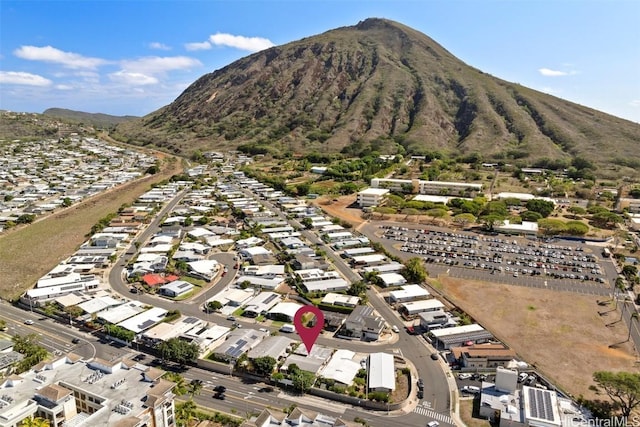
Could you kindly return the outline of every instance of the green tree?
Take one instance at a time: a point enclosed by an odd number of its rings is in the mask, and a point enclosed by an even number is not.
[[[354,296],[359,296],[363,294],[366,294],[367,287],[366,283],[362,281],[358,281],[351,284],[351,285],[347,291],[348,294]]]
[[[593,378],[596,383],[609,397],[619,407],[623,417],[629,417],[633,409],[637,407],[640,403],[640,373],[598,371],[593,374]]]
[[[543,218],[543,217],[540,213],[533,211],[524,211],[526,212],[522,212],[520,216],[523,221],[537,222],[539,220]]]
[[[222,308],[222,304],[220,301],[214,300],[212,301],[210,301],[207,305],[207,309],[213,311],[217,311],[221,309]]]
[[[473,214],[469,213],[460,213],[462,214],[455,215],[453,219],[454,223],[456,223],[462,226],[462,227],[466,227],[467,225],[475,222],[476,218]]]
[[[592,215],[591,219],[598,227],[611,228],[617,224],[623,221],[622,217],[612,212],[606,211],[608,212],[600,212]]]
[[[404,275],[409,282],[416,283],[423,283],[426,279],[428,275],[426,268],[422,259],[417,257],[413,257],[405,262],[405,268],[402,270]]]
[[[527,210],[539,213],[542,217],[546,218],[552,213],[555,208],[555,206],[553,202],[540,199],[534,199],[527,201],[526,206]]]
[[[545,218],[538,221],[538,225],[539,229],[543,234],[548,235],[557,235],[562,234],[566,232],[567,228],[566,224],[563,221],[556,219]]]
[[[288,368],[289,376],[295,388],[300,390],[301,393],[304,393],[310,389],[313,385],[316,379],[315,375],[310,372],[302,370],[295,364],[291,364]]]
[[[73,204],[72,200],[68,197],[65,197],[62,202],[62,207],[68,207],[72,205]]]
[[[575,218],[581,215],[585,215],[587,213],[586,209],[583,208],[579,206],[572,206],[568,208],[568,211],[573,214],[574,218]]]
[[[569,221],[565,223],[565,225],[567,234],[575,236],[582,236],[588,233],[589,229],[588,225],[580,221]]]
[[[295,188],[296,188],[296,194],[299,196],[305,196],[309,193],[311,186],[312,185],[308,182],[302,182],[304,183],[297,184]]]
[[[183,365],[196,360],[199,355],[199,348],[197,344],[184,341],[178,338],[172,338],[159,344],[158,349],[163,359],[172,361]]]
[[[277,362],[273,357],[269,356],[260,357],[253,360],[253,365],[255,373],[262,376],[269,377],[272,373],[277,363]]]
[[[484,225],[487,230],[493,230],[496,225],[498,225],[502,224],[505,218],[506,217],[498,214],[489,214],[487,215],[481,216],[479,219],[482,224],[484,224]]]
[[[622,269],[622,273],[629,282],[634,283],[637,281],[638,275],[638,268],[633,265],[625,264]]]
[[[21,214],[16,220],[16,224],[28,224],[32,223],[35,219],[37,215],[31,214]]]
[[[633,198],[637,198],[636,199],[640,198],[640,187],[635,187],[629,191],[629,195]]]

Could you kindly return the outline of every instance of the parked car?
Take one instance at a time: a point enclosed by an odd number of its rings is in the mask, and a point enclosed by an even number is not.
[[[234,316],[230,315],[231,316],[227,316],[226,320],[230,321],[234,321],[237,319]]]
[[[393,332],[398,333],[399,333],[399,328],[395,325],[394,324],[391,328]]]
[[[473,376],[469,373],[460,373],[458,376],[459,379],[462,380],[470,379]]]
[[[526,372],[521,372],[518,376],[517,382],[520,383],[521,383],[527,379],[528,375]]]
[[[434,420],[435,421],[431,421],[427,423],[427,427],[439,427],[439,422],[438,422]]]
[[[424,388],[424,382],[422,378],[419,378],[417,381],[417,386],[419,390],[423,390]]]
[[[430,358],[433,360],[438,360],[439,358],[438,353],[431,353]]]
[[[476,394],[480,393],[480,388],[476,386],[465,386],[460,390],[463,392],[472,394]]]

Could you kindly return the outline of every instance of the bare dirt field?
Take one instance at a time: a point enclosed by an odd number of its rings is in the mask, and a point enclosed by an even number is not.
[[[132,203],[140,195],[149,189],[151,184],[168,178],[181,170],[180,161],[166,162],[161,172],[126,184],[46,217],[26,226],[11,230],[0,237],[0,298],[7,300],[15,298],[25,291],[33,287],[35,282],[57,264],[72,254],[86,239],[86,235],[97,221],[111,213],[115,213],[123,204]]]
[[[361,215],[362,211],[358,208],[349,208],[348,206],[353,205],[356,200],[356,195],[351,195],[338,198],[322,197],[314,200],[314,204],[319,207],[329,215],[341,219],[350,223],[356,228],[365,221],[364,220]]]
[[[626,341],[628,331],[623,322],[617,322],[611,327],[605,326],[620,318],[620,311],[613,311],[613,306],[597,305],[601,298],[562,292],[456,279],[441,275],[438,279],[449,300],[465,311],[479,323],[487,326],[495,336],[509,345],[525,360],[535,365],[540,372],[571,394],[594,398],[594,393],[587,389],[592,383],[592,372],[603,370],[638,372],[638,366],[632,343],[628,342],[612,349],[608,345]],[[597,312],[609,312],[601,317]]]

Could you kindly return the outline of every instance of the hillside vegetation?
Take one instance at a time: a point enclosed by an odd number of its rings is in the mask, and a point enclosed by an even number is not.
[[[568,165],[574,157],[584,158],[599,166],[598,172],[605,176],[637,175],[640,168],[640,159],[637,148],[640,137],[640,125],[491,76],[465,64],[427,36],[396,22],[380,19],[367,19],[354,26],[341,28],[256,53],[199,78],[172,103],[142,118],[118,125],[116,135],[124,141],[144,145],[153,145],[169,151],[188,155],[196,151],[238,148],[244,152],[281,155],[312,152],[360,155],[370,152],[423,154],[437,152],[458,155],[478,155],[488,161],[518,161],[530,165]]]

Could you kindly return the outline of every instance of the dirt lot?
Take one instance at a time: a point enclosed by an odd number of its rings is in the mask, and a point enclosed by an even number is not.
[[[362,212],[360,208],[348,208],[348,206],[353,205],[356,200],[356,195],[347,196],[338,198],[337,199],[325,196],[314,200],[314,205],[319,207],[329,215],[346,221],[352,224],[356,228],[365,221],[361,217]]]
[[[1,265],[0,284],[0,297],[7,300],[15,298],[32,287],[38,278],[45,274],[58,263],[71,255],[86,239],[86,235],[94,224],[107,215],[116,212],[124,203],[132,203],[141,194],[148,190],[151,184],[170,177],[181,170],[180,161],[168,162],[160,173],[132,182],[36,221],[32,224],[9,231],[0,237],[0,261]]]
[[[485,325],[500,339],[511,346],[525,360],[535,365],[539,371],[571,394],[595,397],[588,389],[593,372],[599,370],[614,370],[639,371],[632,343],[626,343],[615,349],[609,349],[609,344],[625,341],[628,333],[622,321],[610,328],[605,325],[619,319],[620,315],[612,306],[599,306],[601,298],[570,293],[463,280],[440,276],[438,280],[451,301],[467,312],[479,323]],[[610,313],[599,316],[598,311]]]

